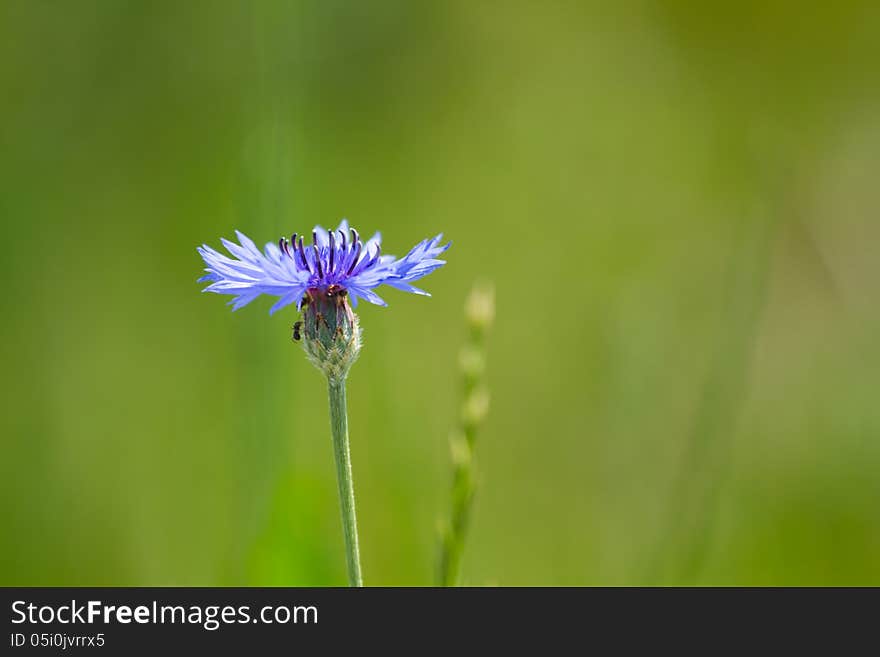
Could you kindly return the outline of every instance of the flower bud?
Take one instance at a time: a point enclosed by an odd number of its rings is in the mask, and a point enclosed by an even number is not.
[[[484,373],[485,369],[485,356],[482,350],[473,345],[467,345],[460,350],[459,359],[459,368],[467,381],[478,381]]]
[[[494,299],[494,289],[489,283],[484,283],[474,287],[466,300],[465,309],[465,316],[470,327],[474,330],[481,333],[487,331],[493,322],[495,310]]]
[[[331,286],[325,290],[314,288],[308,290],[303,307],[303,346],[309,360],[332,381],[341,381],[345,379],[350,368],[357,358],[361,347],[361,332],[357,316],[353,312],[348,302],[346,291]]]
[[[449,442],[453,464],[457,467],[462,467],[469,464],[472,458],[472,454],[470,446],[465,435],[459,431],[455,431],[450,435]]]
[[[483,385],[470,392],[472,393],[464,400],[464,404],[462,410],[462,422],[464,427],[469,428],[475,427],[485,420],[489,409],[489,392]]]

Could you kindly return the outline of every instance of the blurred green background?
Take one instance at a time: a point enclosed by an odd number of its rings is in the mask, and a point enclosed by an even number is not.
[[[155,2],[7,0],[0,5],[0,211],[3,247],[0,585],[337,585],[346,583],[324,383],[289,337],[294,311],[268,317],[268,298],[231,314],[222,297],[200,294],[198,245],[242,230],[260,244],[346,216],[365,234],[381,228],[386,252],[402,255],[421,238],[443,231],[453,242],[447,266],[424,281],[432,300],[387,290],[390,308],[360,307],[366,345],[349,381],[350,418],[365,580],[369,584],[431,584],[439,520],[446,514],[450,472],[447,439],[458,415],[457,351],[465,336],[462,303],[475,279],[495,281],[498,313],[489,352],[492,410],[478,447],[480,485],[464,565],[466,584],[880,584],[880,223],[880,3],[844,0],[815,7],[794,0],[629,2]]]

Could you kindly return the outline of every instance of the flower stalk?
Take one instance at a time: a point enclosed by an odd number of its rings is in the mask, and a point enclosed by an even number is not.
[[[442,586],[455,586],[459,583],[462,557],[477,480],[474,459],[474,449],[478,432],[488,413],[489,395],[485,380],[486,337],[494,317],[494,291],[488,284],[475,286],[467,300],[465,314],[468,330],[468,339],[461,352],[459,360],[463,394],[460,422],[450,439],[450,445],[453,469],[450,518],[442,534],[438,572],[438,583]]]
[[[353,481],[350,454],[347,418],[346,385],[344,378],[335,380],[328,378],[328,387],[332,441],[337,473],[337,479],[340,502],[349,585],[355,587],[363,586],[360,561]]]

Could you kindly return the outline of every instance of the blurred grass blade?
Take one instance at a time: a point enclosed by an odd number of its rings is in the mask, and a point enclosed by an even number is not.
[[[443,586],[457,586],[460,576],[461,562],[476,482],[473,454],[478,432],[488,412],[489,396],[485,380],[486,346],[486,336],[494,318],[494,289],[488,284],[476,284],[466,301],[465,314],[469,337],[460,354],[460,366],[462,390],[462,402],[460,422],[450,439],[453,474],[450,517],[442,536],[438,573],[438,583]]]
[[[732,257],[725,316],[715,353],[705,382],[669,502],[662,548],[656,555],[645,581],[654,582],[660,577],[672,584],[694,583],[702,571],[711,543],[719,497],[729,464],[730,443],[733,438],[745,399],[747,380],[764,305],[773,241],[774,220],[764,217],[756,217],[741,228],[740,242]]]

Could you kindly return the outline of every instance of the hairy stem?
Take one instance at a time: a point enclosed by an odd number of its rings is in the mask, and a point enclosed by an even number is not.
[[[347,420],[346,389],[344,379],[328,379],[328,384],[332,437],[337,473],[337,479],[341,510],[347,566],[350,586],[363,586],[360,563],[352,472],[350,454]]]

